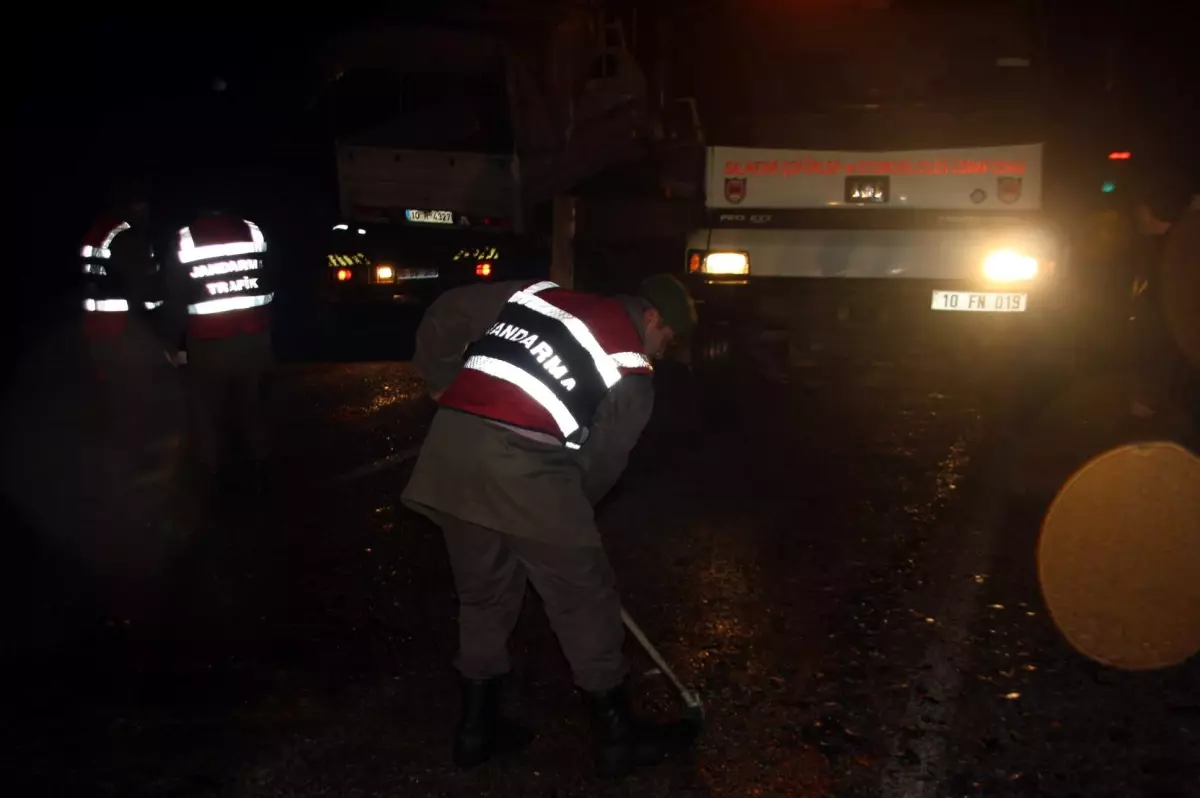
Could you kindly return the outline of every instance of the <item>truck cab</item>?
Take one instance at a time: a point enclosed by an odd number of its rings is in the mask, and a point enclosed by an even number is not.
[[[704,183],[706,225],[689,233],[682,268],[697,294],[707,332],[723,351],[722,337],[783,340],[793,363],[821,352],[874,354],[901,344],[955,345],[967,337],[1027,339],[1063,316],[1066,240],[1043,207],[1044,148],[1037,29],[1028,4],[1000,0],[979,4],[898,1],[823,4],[803,9],[805,36],[780,43],[791,50],[773,53],[770,39],[757,44],[764,58],[780,58],[787,68],[763,77],[750,145],[707,147]],[[962,40],[961,31],[977,31],[976,39]]]

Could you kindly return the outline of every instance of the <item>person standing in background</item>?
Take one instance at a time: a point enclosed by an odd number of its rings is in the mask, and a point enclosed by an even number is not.
[[[142,415],[154,385],[150,366],[162,362],[153,343],[154,315],[161,304],[160,268],[152,246],[148,192],[141,182],[130,180],[115,191],[110,209],[99,217],[85,236],[80,253],[83,288],[81,329],[94,393],[94,405],[115,443],[130,456],[137,454]]]
[[[1130,412],[1144,418],[1155,414],[1154,402],[1146,395],[1155,387],[1164,388],[1171,396],[1195,405],[1195,372],[1200,362],[1200,326],[1200,283],[1196,277],[1200,252],[1200,212],[1191,209],[1193,191],[1188,181],[1176,173],[1169,173],[1149,179],[1135,205],[1134,216],[1139,232],[1149,237],[1152,245],[1144,264],[1135,277],[1132,350],[1137,383]]]
[[[224,212],[209,212],[178,232],[176,260],[167,274],[167,303],[163,329],[164,341],[169,348],[186,339],[186,361],[178,351],[173,357],[177,365],[186,365],[186,383],[191,411],[190,435],[205,492],[244,485],[259,493],[266,489],[268,434],[262,394],[265,374],[272,361],[270,305],[274,295],[265,261],[266,245],[262,231],[252,222]]]

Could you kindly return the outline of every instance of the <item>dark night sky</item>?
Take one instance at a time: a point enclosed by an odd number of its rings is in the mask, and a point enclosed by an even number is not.
[[[1166,7],[1164,3],[1102,0],[1086,3],[1049,0],[1047,37],[1055,105],[1061,124],[1074,129],[1072,135],[1137,151],[1138,156],[1161,155],[1165,160],[1195,174],[1200,168],[1200,149],[1192,144],[1200,117],[1199,74],[1193,52],[1197,36],[1181,21],[1154,9]],[[688,90],[697,92],[711,118],[717,96],[730,105],[726,113],[737,116],[739,99],[761,75],[753,69],[739,68],[742,51],[757,47],[803,47],[805,20],[814,2],[803,0],[746,0],[730,10],[691,17],[688,35],[696,40]],[[794,76],[796,80],[821,81],[820,73]],[[1111,73],[1111,92],[1102,91]]]
[[[147,159],[161,170],[164,160],[185,159],[189,145],[167,131],[181,120],[200,145],[243,138],[276,150],[294,148],[298,157],[312,142],[289,142],[288,130],[296,130],[311,78],[306,61],[314,42],[329,29],[383,4],[357,4],[356,10],[280,15],[228,13],[123,20],[109,16],[76,28],[59,25],[21,42],[27,48],[18,73],[18,121],[26,153],[37,153],[38,162],[22,164],[35,182],[49,171],[86,172],[98,179],[74,185],[84,195],[103,182],[107,168]],[[1179,20],[1146,10],[1154,4],[1112,0],[1079,5],[1052,1],[1050,48],[1062,106],[1078,117],[1079,123],[1119,137],[1128,135],[1144,148],[1157,139],[1154,149],[1195,169],[1195,149],[1189,146],[1200,110],[1190,52],[1194,37]],[[692,85],[706,102],[700,110],[711,120],[736,111],[738,88],[729,81],[729,61],[737,59],[736,48],[722,47],[721,13],[690,13],[678,27],[679,36],[705,43],[677,65],[677,85]],[[1116,45],[1115,92],[1105,97],[1095,90],[1104,80],[1106,51]],[[780,2],[782,19],[802,20],[804,1]],[[133,152],[122,152],[120,130],[134,127],[141,142]],[[211,81],[219,75],[230,83],[223,95],[211,91]],[[1140,119],[1139,129],[1119,130],[1120,120]],[[204,130],[209,119],[220,119],[221,130]]]

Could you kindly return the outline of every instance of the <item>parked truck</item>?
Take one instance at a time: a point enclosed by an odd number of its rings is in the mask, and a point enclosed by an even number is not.
[[[1066,240],[1043,206],[1045,159],[1039,24],[1033,4],[1006,0],[975,4],[900,1],[818,4],[795,11],[804,33],[787,41],[791,55],[774,52],[769,29],[756,27],[764,57],[781,58],[763,79],[749,146],[708,147],[705,168],[705,225],[690,232],[682,267],[700,299],[710,354],[724,352],[734,340],[757,348],[763,340],[782,340],[792,363],[828,353],[875,355],[898,344],[956,345],[968,337],[1009,338],[1016,347],[1061,334],[1069,299]]]
[[[425,303],[448,288],[477,281],[551,277],[564,284],[571,284],[570,239],[573,223],[570,203],[561,201],[576,185],[614,165],[643,156],[652,130],[646,106],[645,80],[625,45],[621,23],[604,15],[595,3],[512,9],[483,3],[472,18],[418,28],[372,23],[332,36],[323,56],[325,106],[334,136],[340,217],[329,222],[326,293],[330,303],[355,313],[361,308]]]
[[[423,304],[447,288],[472,282],[547,276],[550,252],[539,236],[528,234],[522,219],[517,158],[511,155],[404,149],[342,143],[337,149],[340,219],[330,227],[326,252],[328,275],[327,290],[330,301],[355,308],[365,305]]]
[[[752,320],[794,333],[799,347],[829,335],[847,342],[851,329],[892,323],[896,335],[935,325],[949,338],[990,323],[993,317],[1046,320],[1061,312],[1065,246],[1054,225],[1042,215],[1042,144],[885,151],[778,150],[714,147],[708,151],[706,204],[709,225],[690,234],[685,267],[711,322]]]

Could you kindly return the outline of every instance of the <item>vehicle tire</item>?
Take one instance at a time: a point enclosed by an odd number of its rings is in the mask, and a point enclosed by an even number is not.
[[[738,394],[733,352],[733,340],[723,327],[699,328],[693,337],[690,355],[694,389],[697,393],[697,405],[705,416],[714,420],[726,418],[735,410]]]
[[[733,340],[726,328],[723,326],[714,328],[697,330],[692,342],[690,359],[695,371],[703,377],[721,378],[728,375],[733,363]]]

